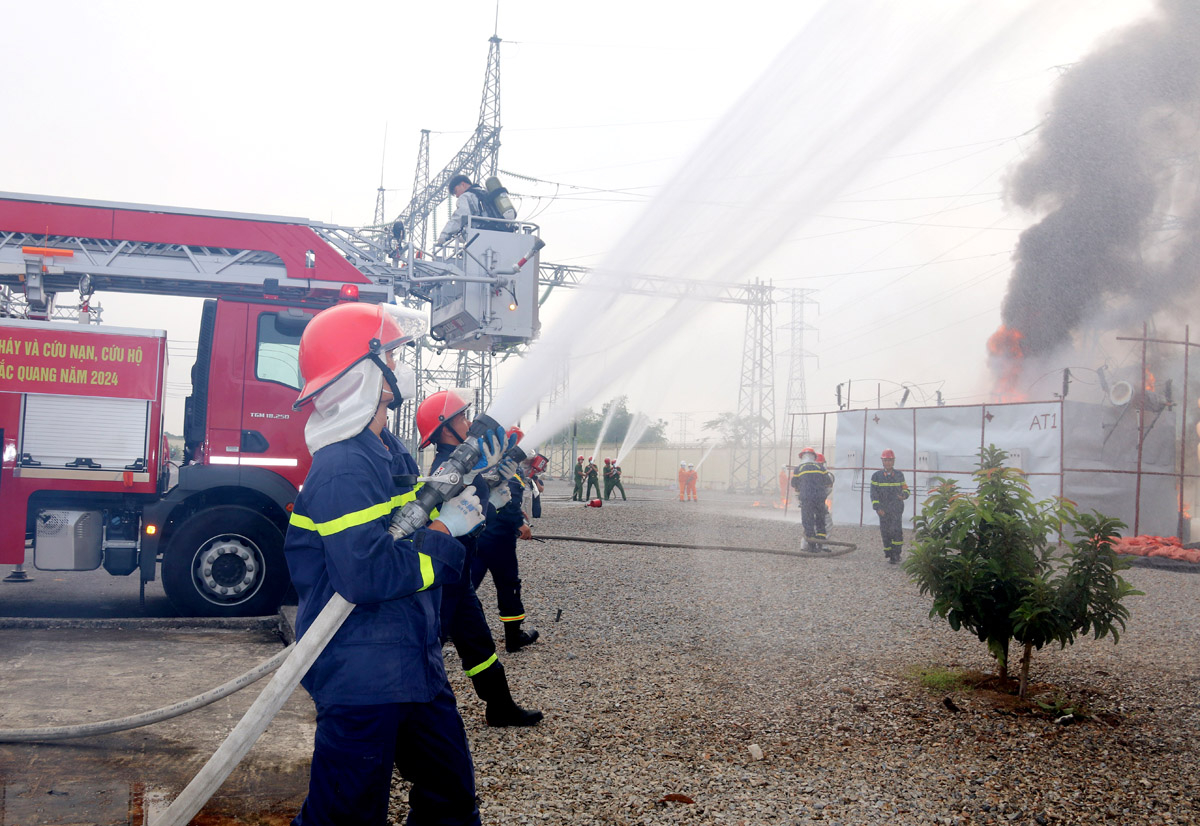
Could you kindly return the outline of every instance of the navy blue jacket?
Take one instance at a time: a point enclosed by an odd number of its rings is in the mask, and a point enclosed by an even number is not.
[[[417,466],[398,439],[385,430],[381,438],[366,429],[354,437],[319,449],[295,504],[283,548],[299,599],[297,635],[302,636],[335,592],[357,605],[301,682],[317,702],[355,705],[431,701],[447,684],[439,635],[439,585],[459,579],[464,561],[464,546],[446,534],[424,529],[397,541],[388,532],[392,510],[407,499],[396,491],[393,474],[417,474]]]
[[[793,488],[799,495],[802,501],[813,502],[826,499],[828,487],[828,474],[817,462],[805,462],[797,467],[792,477],[791,483]]]
[[[512,476],[508,483],[511,496],[510,502],[498,509],[489,504],[487,510],[486,527],[480,537],[481,540],[505,536],[514,537],[518,535],[521,526],[525,520],[521,507],[525,487],[525,483],[519,474]]]

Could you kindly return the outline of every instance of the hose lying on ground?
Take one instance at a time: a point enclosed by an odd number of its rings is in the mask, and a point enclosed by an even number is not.
[[[690,544],[643,540],[611,539],[558,535],[538,534],[536,538],[546,540],[556,540],[591,543],[670,548],[758,553],[774,555],[819,558],[829,558],[844,555],[858,549],[855,544],[825,539],[820,541],[821,545],[837,547],[841,550],[825,552],[793,551],[749,547]]]
[[[248,752],[292,693],[312,664],[355,607],[335,592],[301,639],[294,644],[294,650],[219,748],[163,814],[152,822],[151,826],[185,826],[199,811]]]
[[[77,738],[127,730],[152,724],[176,717],[211,704],[257,681],[278,668],[293,650],[294,644],[287,647],[249,671],[220,686],[199,695],[161,708],[122,718],[94,723],[56,726],[37,728],[0,730],[0,742],[42,742]]]

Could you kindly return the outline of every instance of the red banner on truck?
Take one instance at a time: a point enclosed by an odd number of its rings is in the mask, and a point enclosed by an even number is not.
[[[74,330],[59,325],[16,321],[0,322],[0,392],[31,393],[157,400],[164,338],[151,335],[132,335],[85,328]]]

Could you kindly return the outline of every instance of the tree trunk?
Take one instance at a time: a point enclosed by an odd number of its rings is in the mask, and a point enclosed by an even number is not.
[[[1024,651],[1021,663],[1019,690],[1019,697],[1024,698],[1027,692],[1029,671],[1033,645],[1027,642],[1024,647]]]
[[[998,676],[1003,680],[1008,679],[1008,656],[1010,641],[1006,638],[1003,642],[1002,656],[998,657]]]

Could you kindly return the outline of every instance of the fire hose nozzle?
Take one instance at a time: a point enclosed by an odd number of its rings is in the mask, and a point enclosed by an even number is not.
[[[427,525],[431,518],[431,514],[445,502],[461,493],[469,479],[473,478],[473,471],[482,454],[479,445],[480,438],[501,428],[494,419],[482,413],[471,424],[465,441],[456,447],[431,480],[423,484],[417,492],[416,498],[403,506],[393,517],[390,529],[394,536],[401,537],[411,534]]]

